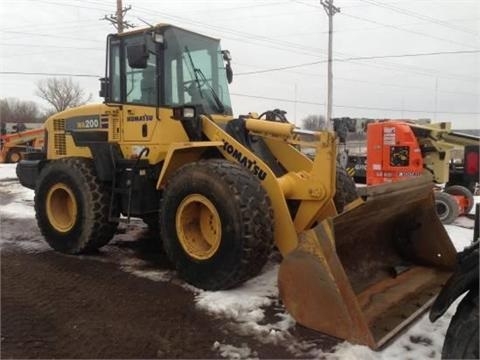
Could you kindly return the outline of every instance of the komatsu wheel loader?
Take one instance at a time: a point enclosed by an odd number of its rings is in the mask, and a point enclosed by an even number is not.
[[[46,150],[42,159],[20,161],[17,171],[21,184],[35,190],[35,208],[38,225],[46,240],[55,250],[76,255],[109,243],[120,220],[138,217],[158,231],[166,253],[182,277],[193,286],[211,290],[231,288],[259,274],[274,245],[284,257],[279,270],[279,291],[285,307],[300,324],[330,335],[376,348],[384,344],[427,308],[455,266],[456,253],[447,234],[435,214],[430,177],[370,188],[365,201],[357,199],[342,171],[337,171],[335,138],[332,133],[303,131],[275,116],[258,116],[253,114],[233,118],[228,88],[232,75],[229,52],[221,50],[219,40],[161,23],[151,28],[107,36],[106,76],[101,82],[102,104],[80,106],[51,116],[45,123]],[[316,151],[313,160],[299,150],[309,146]]]

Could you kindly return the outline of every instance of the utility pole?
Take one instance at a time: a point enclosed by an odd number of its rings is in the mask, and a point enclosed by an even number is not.
[[[332,51],[333,29],[333,17],[336,13],[340,12],[340,8],[333,6],[333,0],[320,0],[321,5],[323,6],[326,13],[329,18],[329,27],[328,50],[328,71],[327,104],[326,125],[327,131],[333,131],[333,126],[331,121],[332,107],[332,98],[333,100],[332,92],[333,88],[332,86],[333,82],[332,63]]]
[[[433,120],[436,121],[437,121],[437,113],[438,95],[438,77],[436,77],[435,84],[435,90],[434,107],[434,115]]]
[[[115,15],[112,14],[108,16],[106,15],[100,20],[106,20],[110,22],[114,25],[117,30],[118,33],[123,33],[124,29],[126,29],[134,27],[135,26],[131,24],[124,20],[124,17],[127,11],[131,9],[131,6],[125,7],[123,7],[122,2],[122,0],[116,0],[116,4],[117,6]]]
[[[116,13],[117,23],[117,27],[118,33],[123,33],[124,27],[123,21],[124,15],[122,7],[122,0],[117,0],[117,9]]]

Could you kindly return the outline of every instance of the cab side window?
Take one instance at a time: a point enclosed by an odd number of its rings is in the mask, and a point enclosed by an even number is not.
[[[129,66],[128,61],[125,62],[125,84],[126,102],[152,106],[156,106],[158,97],[158,77],[156,69],[157,69],[157,58],[155,54],[149,52],[149,56],[147,60],[147,67],[143,69],[134,69]],[[130,44],[134,43],[139,40],[133,38],[124,40],[124,50]]]
[[[111,70],[111,101],[121,103],[121,83],[120,54],[120,45],[119,41],[112,42],[110,46],[111,56],[111,60],[110,66]]]

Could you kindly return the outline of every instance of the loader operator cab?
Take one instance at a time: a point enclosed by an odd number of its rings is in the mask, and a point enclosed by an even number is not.
[[[132,104],[159,107],[174,107],[186,105],[202,106],[203,113],[231,115],[232,109],[228,89],[228,84],[232,78],[230,59],[227,52],[221,51],[219,40],[201,35],[168,25],[158,25],[149,29],[123,35],[115,34],[109,35],[107,39],[107,52],[106,75],[101,81],[100,96],[104,97],[106,103]]]

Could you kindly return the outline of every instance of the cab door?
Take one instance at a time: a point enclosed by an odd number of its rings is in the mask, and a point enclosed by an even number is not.
[[[125,62],[125,75],[124,79],[125,89],[125,104],[123,108],[124,125],[123,132],[123,141],[148,142],[152,140],[152,135],[159,120],[157,118],[157,108],[159,92],[157,64],[157,60],[155,54],[149,54],[147,62],[147,67],[143,69],[134,69],[129,66],[128,61]]]

